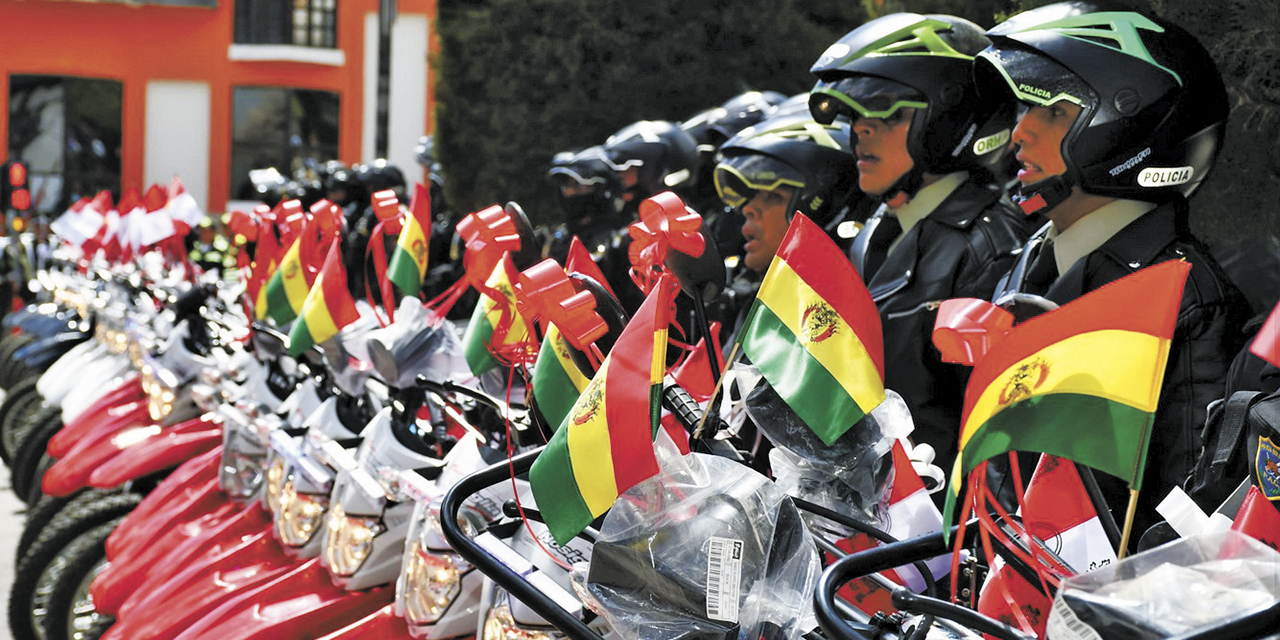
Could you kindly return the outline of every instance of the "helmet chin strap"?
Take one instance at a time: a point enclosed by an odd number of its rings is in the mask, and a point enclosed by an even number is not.
[[[1026,187],[1020,187],[1012,197],[1013,202],[1019,206],[1025,215],[1029,216],[1055,208],[1070,196],[1072,187],[1063,176],[1059,175],[1047,179]]]
[[[896,183],[880,196],[879,200],[892,209],[900,208],[909,202],[919,191],[923,183],[923,172],[917,165],[908,170]]]

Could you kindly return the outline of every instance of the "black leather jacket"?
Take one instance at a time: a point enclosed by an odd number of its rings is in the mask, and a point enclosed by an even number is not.
[[[1247,303],[1203,245],[1189,234],[1185,200],[1160,206],[1131,223],[1091,253],[1075,263],[1044,292],[1033,291],[1022,279],[1029,264],[1034,260],[1049,229],[1048,224],[1027,242],[1015,268],[1002,281],[993,300],[1013,292],[1036,293],[1061,305],[1144,267],[1170,260],[1185,260],[1193,264],[1183,294],[1154,424],[1134,531],[1134,540],[1159,518],[1153,509],[1173,487],[1181,485],[1194,465],[1201,446],[1200,437],[1209,403],[1222,396],[1226,374],[1243,341],[1242,329],[1250,311]],[[1129,500],[1126,484],[1100,474],[1098,479],[1119,523]]]
[[[955,457],[968,367],[943,362],[931,339],[938,305],[946,299],[964,297],[988,299],[999,278],[1013,266],[1016,252],[1034,228],[997,188],[972,179],[963,183],[933,211],[906,233],[891,255],[885,256],[878,228],[890,214],[883,207],[870,218],[853,243],[849,256],[866,283],[881,316],[884,339],[886,387],[901,395],[911,411],[915,424],[913,441],[930,443],[937,452],[936,464],[949,471]]]

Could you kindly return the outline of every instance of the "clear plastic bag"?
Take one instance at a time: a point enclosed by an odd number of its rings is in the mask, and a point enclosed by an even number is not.
[[[871,524],[881,525],[893,477],[892,448],[894,440],[907,437],[914,428],[909,410],[899,395],[892,391],[886,391],[886,399],[865,418],[853,426],[830,445],[826,445],[751,366],[739,363],[735,368],[741,381],[757,380],[745,398],[746,409],[752,420],[776,447],[769,455],[775,480],[788,494],[852,516]],[[841,535],[849,534],[823,519],[823,526]]]
[[[681,457],[662,433],[659,475],[636,486],[620,497],[606,516],[588,568],[575,567],[574,580],[588,607],[605,616],[620,637],[638,640],[752,639],[793,640],[813,627],[812,597],[821,569],[814,544],[792,501],[764,476],[740,464],[725,459],[696,453]]]
[[[368,332],[364,341],[369,357],[378,373],[390,386],[403,389],[413,386],[418,375],[425,375],[429,380],[441,381],[469,375],[460,336],[454,324],[433,316],[434,312],[425,308],[419,300],[406,297],[396,311],[395,321],[386,327]]]
[[[1223,531],[1178,540],[1135,555],[1114,564],[1064,580],[1054,602],[1046,631],[1051,640],[1152,640],[1195,631],[1206,631],[1280,603],[1280,553],[1255,539],[1235,531]],[[1238,637],[1256,638],[1260,635],[1234,636],[1224,633],[1222,640]],[[1279,637],[1270,629],[1267,638]]]

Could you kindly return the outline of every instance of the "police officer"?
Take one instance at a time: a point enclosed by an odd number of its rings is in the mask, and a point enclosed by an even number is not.
[[[810,110],[819,123],[848,117],[856,137],[855,154],[860,189],[883,203],[853,240],[850,256],[879,309],[883,326],[886,386],[898,392],[910,408],[916,427],[913,437],[935,447],[939,466],[948,470],[956,454],[967,368],[943,362],[931,339],[937,305],[952,297],[988,297],[998,278],[1012,266],[1015,253],[1034,227],[1012,205],[993,172],[1004,156],[1014,115],[1011,105],[980,101],[972,80],[972,57],[989,44],[981,29],[968,21],[951,16],[898,13],[867,22],[828,48],[811,69],[819,77],[810,97]]]
[[[1012,135],[1019,164],[1017,199],[1024,211],[1043,213],[1050,221],[1027,242],[1016,265],[1002,281],[994,298],[997,303],[1015,301],[1018,294],[1037,294],[1059,305],[1150,265],[1169,260],[1185,260],[1193,265],[1183,295],[1155,420],[1135,530],[1141,532],[1156,519],[1154,506],[1185,478],[1200,447],[1198,430],[1204,423],[1208,403],[1221,395],[1225,373],[1240,343],[1239,331],[1248,309],[1242,297],[1189,229],[1187,199],[1204,180],[1218,154],[1228,113],[1227,93],[1209,54],[1192,36],[1178,26],[1134,12],[1100,12],[1096,4],[1068,1],[1025,12],[988,31],[993,45],[979,55],[974,71],[984,96],[1002,96],[1023,109]],[[1113,510],[1123,509],[1129,497],[1123,483],[1100,478]]]

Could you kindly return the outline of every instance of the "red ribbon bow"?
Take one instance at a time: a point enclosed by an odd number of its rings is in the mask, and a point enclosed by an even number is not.
[[[515,252],[521,249],[521,241],[514,222],[502,206],[493,205],[487,208],[464,217],[456,226],[456,230],[465,243],[464,270],[466,276],[478,290],[484,291],[484,283],[502,259],[504,253],[510,251]]]
[[[545,322],[555,325],[565,338],[579,351],[589,352],[590,344],[607,333],[608,327],[596,310],[596,300],[589,291],[577,289],[561,266],[552,259],[547,259],[521,272],[516,285],[517,300],[520,313],[527,319],[541,318]]]
[[[640,221],[632,224],[627,228],[632,240],[629,249],[632,278],[646,294],[652,290],[669,250],[675,250],[694,257],[701,256],[705,248],[705,240],[701,234],[702,220],[700,215],[687,207],[676,193],[668,191],[650,197],[641,203],[639,209]]]
[[[371,201],[372,209],[384,228],[384,233],[394,236],[400,234],[403,223],[403,218],[398,198],[393,190],[384,190],[373,193]]]

